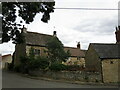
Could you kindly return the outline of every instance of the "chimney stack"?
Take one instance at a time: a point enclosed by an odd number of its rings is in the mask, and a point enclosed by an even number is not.
[[[116,33],[115,31],[116,37],[116,43],[120,43],[120,26],[116,27]]]
[[[23,24],[22,33],[27,33],[27,29]]]
[[[80,49],[80,42],[77,43],[77,48]]]
[[[55,31],[53,31],[53,36],[56,37],[57,36],[57,32]]]

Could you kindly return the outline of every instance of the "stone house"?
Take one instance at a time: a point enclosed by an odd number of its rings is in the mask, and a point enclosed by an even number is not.
[[[85,67],[85,51],[81,50],[80,48],[80,44],[78,44],[76,49],[76,47],[64,47],[65,52],[66,51],[70,51],[71,56],[70,56],[65,64],[68,65],[79,65]]]
[[[46,42],[47,44],[48,40],[52,39],[56,33],[54,31],[54,35],[50,35],[39,33],[26,31],[28,30],[24,27],[22,30],[22,33],[24,37],[25,38],[24,43],[18,44],[17,43],[15,47],[14,58],[14,65],[19,65],[20,63],[20,57],[23,56],[29,55],[29,52],[32,47],[34,51],[35,56],[36,55],[37,56],[38,55],[42,56],[46,56],[45,50],[46,50],[45,46],[46,48]]]
[[[3,54],[2,59],[1,63],[2,61],[1,65],[2,63],[1,68],[2,69],[7,69],[8,68],[8,64],[11,63],[12,63],[12,55],[10,54],[6,54],[8,55],[4,55]]]
[[[117,52],[120,51],[120,44],[113,44],[97,43],[91,43],[89,46],[87,53],[86,51],[85,62],[86,68],[89,70],[94,70],[101,73],[102,79],[103,82],[105,83],[116,82],[120,82],[118,76],[119,76],[120,68],[119,70],[120,64],[120,53]]]
[[[22,29],[22,34],[23,34],[25,38],[25,42],[21,44],[16,44],[15,48],[14,57],[14,64],[17,65],[20,63],[20,57],[22,56],[29,55],[29,52],[32,47],[34,50],[34,54],[36,55],[45,56],[48,54],[44,51],[46,51],[46,43],[51,39],[54,37],[57,37],[56,31],[53,32],[53,35],[50,35],[39,33],[26,31],[28,30],[25,28]],[[70,53],[72,53],[72,58],[71,58],[73,61],[74,57],[77,58],[81,59],[81,60],[84,64],[84,59],[83,59],[85,55],[84,54],[83,52],[85,51],[80,51],[80,47],[78,50],[78,48],[74,48],[66,47],[65,48],[64,47],[65,51],[70,50]]]

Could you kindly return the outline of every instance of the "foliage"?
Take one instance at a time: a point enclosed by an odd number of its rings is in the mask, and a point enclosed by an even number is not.
[[[33,65],[34,68],[37,68],[44,70],[49,66],[49,62],[48,58],[44,57],[42,57],[38,56],[33,62],[30,63],[32,64],[31,67]],[[34,67],[34,66],[35,66],[36,67]]]
[[[14,64],[12,63],[8,63],[8,70],[12,71],[14,66]]]
[[[16,70],[24,73],[29,73],[30,70],[40,69],[44,70],[49,66],[49,62],[48,58],[39,56],[35,56],[34,54],[34,50],[32,47],[29,52],[29,55],[27,56],[20,57],[20,63],[21,61],[20,65],[16,67]]]
[[[34,49],[32,46],[29,51],[29,56],[28,54],[29,58],[34,59],[35,58]]]
[[[25,21],[26,24],[28,24],[32,22],[33,22],[34,18],[35,17],[37,13],[41,13],[43,14],[41,20],[42,21],[46,23],[48,22],[49,19],[50,21],[50,13],[53,12],[54,12],[54,8],[55,2],[2,2],[2,28],[3,32],[2,37],[2,42],[7,42],[11,40],[12,38],[13,43],[21,43],[23,42],[21,34],[21,24],[23,23],[22,21],[18,22],[20,23],[16,22],[17,17],[21,17],[23,21]],[[18,16],[17,14],[18,12]]]
[[[24,73],[28,73],[30,68],[30,63],[32,60],[32,59],[26,56],[22,57],[20,57],[20,63],[21,61],[20,65],[17,66],[19,67],[17,67],[20,72]]]
[[[19,72],[21,72],[20,69],[21,66],[20,65],[16,65],[15,67],[14,65],[14,71]]]
[[[50,67],[50,70],[55,71],[67,70],[66,69],[66,65],[56,62],[54,63],[52,63]]]
[[[50,39],[46,45],[48,46],[46,47],[48,51],[47,51],[49,59],[50,59],[51,63],[56,62],[62,63],[60,62],[65,61],[66,61],[67,57],[68,59],[69,54],[67,51],[67,54],[64,50],[63,44],[62,43],[57,37],[53,37],[51,40]]]

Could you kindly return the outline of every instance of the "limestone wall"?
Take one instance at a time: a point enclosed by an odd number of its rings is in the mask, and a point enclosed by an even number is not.
[[[119,77],[118,73],[119,75],[120,69],[119,70],[120,64],[120,59],[104,59],[102,62],[102,68],[103,76],[103,80],[105,83],[116,82],[120,82],[119,79],[119,78],[118,75]]]
[[[15,52],[13,58],[14,58],[14,62],[15,66],[19,65],[20,63],[20,57],[25,56],[26,55],[25,50],[25,48],[26,44],[22,43],[24,44],[16,44],[15,48]]]
[[[8,63],[12,63],[12,56],[5,56],[7,57],[3,57],[2,60],[2,69],[7,69],[7,67]]]
[[[74,81],[89,82],[101,82],[102,80],[101,81],[101,77],[100,73],[96,72],[96,73],[81,71],[65,71],[59,72],[45,71],[31,71],[30,74],[33,75],[37,76],[50,78],[57,79],[71,80]]]
[[[91,45],[90,45],[87,52],[86,51],[85,60],[85,67],[90,70],[93,70],[101,72],[101,59],[100,59],[98,54],[96,52],[93,46]]]

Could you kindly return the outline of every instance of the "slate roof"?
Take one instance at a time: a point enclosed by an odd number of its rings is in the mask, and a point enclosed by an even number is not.
[[[69,50],[72,57],[85,57],[85,52],[79,49],[80,48],[68,47],[64,47],[64,50],[67,51]]]
[[[30,45],[34,45],[45,46],[48,41],[52,38],[54,37],[51,35],[44,34],[35,32],[28,32],[28,30],[25,36],[26,40],[26,44]]]
[[[6,54],[8,55],[3,55],[2,58],[4,57],[11,56],[11,54]]]
[[[27,46],[28,45],[39,46],[44,46],[42,47],[46,46],[46,43],[55,36],[51,35],[49,35],[35,32],[29,32],[28,30],[26,34],[25,32],[25,38]],[[85,57],[85,53],[83,49],[83,51],[77,48],[69,47],[64,47],[65,52],[66,51],[69,50],[71,54],[71,56],[76,57],[77,56],[81,57]]]
[[[95,50],[98,54],[101,59],[108,59],[106,58],[110,59],[110,58],[114,59],[118,59],[119,58],[120,60],[120,44],[108,44],[102,43],[104,44],[100,43],[91,43],[91,44],[94,48]]]

